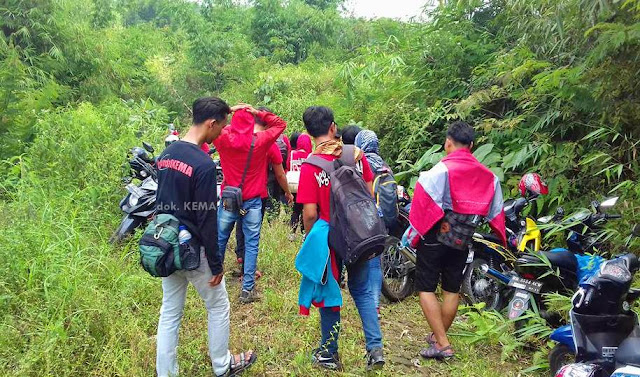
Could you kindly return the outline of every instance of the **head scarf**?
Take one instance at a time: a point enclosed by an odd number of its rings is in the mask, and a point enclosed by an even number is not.
[[[363,150],[369,164],[374,172],[379,172],[383,170],[386,165],[382,159],[379,155],[379,144],[377,136],[374,131],[367,130],[363,130],[358,133],[355,138],[355,146]]]
[[[310,153],[312,152],[312,145],[311,140],[309,135],[305,134],[300,134],[298,137],[297,142],[296,149],[300,150],[304,150],[305,152]]]

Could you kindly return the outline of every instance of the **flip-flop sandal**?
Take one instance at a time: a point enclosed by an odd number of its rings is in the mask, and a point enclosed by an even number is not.
[[[427,336],[426,341],[429,346],[432,346],[436,344],[437,342],[437,340],[435,338],[435,334],[432,332]]]
[[[425,349],[420,350],[420,356],[427,359],[432,359],[443,360],[454,357],[455,355],[450,345],[439,350],[435,344]]]
[[[257,358],[257,353],[253,350],[249,359],[247,361],[245,352],[242,352],[238,355],[232,355],[229,368],[226,373],[217,377],[231,377],[238,376],[256,362]],[[236,365],[236,360],[235,356],[239,356],[239,361]]]

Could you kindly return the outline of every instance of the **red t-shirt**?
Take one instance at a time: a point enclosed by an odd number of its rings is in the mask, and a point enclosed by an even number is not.
[[[270,166],[280,164],[281,166],[283,162],[282,155],[278,146],[275,142],[267,152],[268,170]],[[268,197],[268,193],[263,193],[262,197],[261,198],[263,199]],[[265,180],[265,187],[267,183]]]
[[[283,160],[281,152],[277,144],[273,143],[267,153],[268,161],[268,163],[272,165],[275,164],[282,164]]]
[[[319,218],[329,222],[330,220],[330,187],[329,176],[321,168],[308,164],[303,164],[301,170],[297,196],[297,203],[304,204],[318,204],[318,208]],[[374,175],[365,156],[357,163],[356,167],[358,171],[362,172],[365,182],[372,182],[374,179]],[[325,160],[332,161],[338,158],[332,155],[320,154],[319,156]]]

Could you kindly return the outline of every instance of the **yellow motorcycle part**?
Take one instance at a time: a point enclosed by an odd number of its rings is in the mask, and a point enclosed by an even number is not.
[[[518,249],[521,253],[527,251],[527,246],[533,244],[533,251],[539,251],[541,247],[542,239],[542,235],[535,221],[530,218],[526,218],[526,231],[518,245]]]

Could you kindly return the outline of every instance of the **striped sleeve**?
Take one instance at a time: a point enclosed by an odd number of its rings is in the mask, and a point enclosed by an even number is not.
[[[500,182],[497,176],[494,180],[494,194],[488,215],[486,217],[492,230],[499,236],[502,241],[503,245],[506,245],[506,236],[505,215],[503,207],[503,197]]]
[[[427,172],[421,173],[415,188],[413,201],[411,207],[409,218],[412,227],[422,238],[444,215],[444,203],[446,194],[445,192],[448,188],[448,171],[446,165],[440,162]]]

